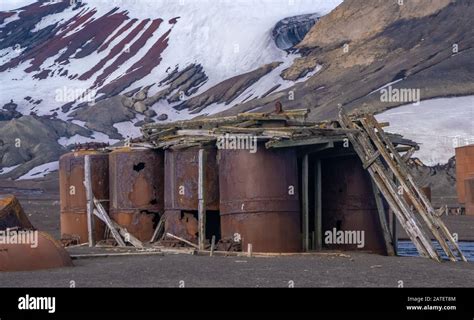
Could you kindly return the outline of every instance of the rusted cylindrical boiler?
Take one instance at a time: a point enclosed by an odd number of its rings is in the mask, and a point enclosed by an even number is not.
[[[458,201],[462,204],[466,204],[465,194],[465,181],[469,175],[474,175],[474,145],[464,146],[465,147],[456,148],[456,173],[457,189]]]
[[[110,216],[120,225],[126,228],[129,233],[142,241],[150,241],[157,223],[163,211],[164,205],[164,157],[162,151],[143,149],[122,148],[109,153],[109,160],[110,190]]]
[[[199,147],[177,150],[173,150],[169,149],[165,151],[165,210],[181,210],[198,211],[198,199]],[[218,170],[216,158],[217,154],[217,149],[213,148],[205,148],[206,156],[206,177],[205,181],[206,191],[206,209],[219,211],[219,197]]]
[[[244,251],[250,243],[254,252],[301,252],[300,217],[300,208],[298,190],[298,168],[295,150],[286,149],[282,150],[269,150],[260,144],[257,153],[251,153],[247,150],[219,150],[219,170],[221,229],[223,238],[232,238],[236,234],[240,235]]]
[[[466,215],[473,216],[474,216],[474,175],[469,175],[465,180],[465,209]]]
[[[91,162],[92,191],[97,200],[109,200],[109,180],[108,153],[97,151],[78,151],[63,155],[59,161],[60,197],[60,208],[61,238],[67,240],[76,240],[80,243],[84,243],[88,241],[87,215],[87,209],[86,190],[84,184],[84,174],[85,156],[89,154]],[[95,229],[94,235],[96,241],[104,239],[105,225],[95,216]],[[107,201],[103,202],[103,204],[107,210]]]
[[[342,157],[323,159],[321,164],[322,168],[321,180],[322,188],[321,192],[322,204],[322,242],[324,248],[332,250],[358,250],[381,254],[386,254],[387,250],[384,240],[377,207],[370,176],[357,156],[352,157]],[[346,240],[345,235],[353,235]],[[339,239],[340,234],[344,236]]]
[[[175,150],[169,149],[165,151],[165,212],[166,216],[165,229],[165,233],[170,233],[190,241],[196,242],[198,237],[198,222],[197,218],[198,206],[199,160],[199,152],[200,148],[195,147],[185,149]],[[219,185],[217,159],[217,149],[213,148],[205,148],[204,151],[206,156],[205,165],[205,186],[206,208],[207,212],[214,211],[210,213],[217,216],[207,215],[207,221],[209,225],[216,221],[217,229],[219,224]],[[218,237],[218,230],[213,230],[213,232],[210,227],[206,229]]]

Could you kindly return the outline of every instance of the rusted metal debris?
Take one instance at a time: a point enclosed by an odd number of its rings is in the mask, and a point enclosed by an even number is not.
[[[16,197],[12,195],[0,195],[0,272],[5,271],[25,271],[54,268],[72,266],[72,262],[67,253],[60,244],[50,235],[44,232],[38,232],[30,222]]]
[[[83,150],[66,154],[61,157],[59,163],[60,195],[60,202],[61,238],[67,243],[73,244],[84,243],[88,241],[86,192],[84,184],[84,160],[86,155],[89,155],[91,159],[92,185],[93,192],[102,202],[107,209],[109,196],[109,176],[108,153],[96,151],[87,151]],[[104,239],[105,225],[97,218],[95,218],[95,228],[94,237],[99,241]]]
[[[68,254],[61,245],[49,234],[42,232],[38,232],[38,238],[37,247],[32,247],[32,245],[28,243],[24,244],[0,244],[0,271],[30,271],[35,270],[56,268],[69,267],[73,266],[72,262]]]
[[[73,152],[80,151],[96,151],[105,149],[109,147],[110,145],[109,143],[89,142],[85,143],[75,143],[72,149]]]
[[[16,197],[12,195],[0,195],[0,230],[5,230],[9,228],[33,229],[33,226],[26,215]]]

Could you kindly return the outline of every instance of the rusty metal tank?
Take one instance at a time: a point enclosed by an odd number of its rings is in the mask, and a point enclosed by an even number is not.
[[[176,150],[169,149],[165,151],[165,210],[198,211],[198,199],[199,147]],[[219,184],[217,160],[217,149],[213,148],[206,148],[207,155],[206,160],[206,178],[205,182],[206,188],[206,209],[219,211]]]
[[[72,261],[65,249],[50,234],[43,232],[38,232],[34,235],[33,231],[27,231],[31,235],[22,234],[20,238],[27,240],[21,243],[19,243],[11,237],[0,243],[0,272],[7,271],[28,271],[46,269],[68,267],[73,266]],[[16,231],[20,233],[25,231]]]
[[[166,217],[165,228],[165,232],[173,234],[192,242],[197,242],[198,238],[198,222],[197,218],[198,204],[199,147],[175,150],[169,149],[165,151],[165,211]],[[213,148],[206,148],[206,174],[205,179],[206,191],[206,211],[208,212],[208,222],[212,218],[209,214],[215,214],[218,220],[219,202],[219,186],[217,156],[217,149]],[[211,231],[209,227],[208,232],[215,234],[220,232],[215,230]]]
[[[109,153],[109,160],[110,190],[110,216],[120,225],[124,227],[134,236],[142,241],[150,241],[154,232],[154,228],[158,222],[164,208],[164,156],[162,151],[157,151],[148,149],[122,148]]]
[[[378,217],[378,211],[369,174],[363,167],[359,157],[344,157],[324,159],[321,164],[322,172],[321,182],[322,184],[322,239],[324,248],[334,250],[359,250],[382,254],[386,254],[386,248],[383,236],[383,232]],[[359,248],[357,243],[341,243],[328,236],[336,234],[340,231],[345,232],[360,232],[355,234],[364,235],[364,245]]]
[[[474,174],[474,145],[470,145],[462,147],[455,149],[456,155],[456,174],[457,188],[458,200],[461,204],[465,204],[465,181],[468,176]]]
[[[474,175],[469,175],[465,180],[465,209],[466,215],[473,216],[474,216]]]
[[[69,153],[62,156],[59,161],[60,197],[60,208],[61,238],[65,240],[76,240],[80,243],[84,243],[88,241],[87,215],[87,207],[86,192],[84,184],[84,174],[85,156],[89,154],[91,162],[92,191],[98,200],[109,200],[109,179],[108,154],[105,152],[89,150],[80,150],[78,151]],[[96,217],[95,218],[95,226],[94,235],[96,241],[104,239],[105,224]],[[106,210],[108,206],[107,201],[103,202]]]
[[[260,144],[257,153],[251,153],[247,150],[219,150],[219,172],[221,227],[222,238],[232,238],[237,233],[241,237],[243,249],[246,250],[248,244],[252,244],[253,252],[301,252],[300,213],[300,208],[298,190],[298,172],[297,157],[295,151],[290,149],[278,150],[269,150]]]

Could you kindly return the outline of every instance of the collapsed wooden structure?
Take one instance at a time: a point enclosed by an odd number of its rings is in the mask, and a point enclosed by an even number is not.
[[[340,109],[338,121],[311,122],[307,120],[309,110],[278,111],[274,113],[247,113],[229,117],[213,118],[205,118],[162,124],[148,124],[142,127],[143,138],[127,142],[137,147],[178,150],[190,148],[199,148],[199,207],[198,211],[199,235],[198,245],[188,244],[199,250],[204,250],[206,229],[206,200],[205,187],[206,154],[203,148],[216,145],[223,137],[235,136],[252,138],[268,149],[296,148],[301,158],[302,250],[321,250],[322,246],[321,162],[317,159],[314,168],[310,168],[310,158],[312,154],[335,149],[336,144],[359,157],[372,179],[375,200],[377,205],[379,223],[383,231],[383,238],[389,255],[396,255],[396,224],[394,220],[388,223],[386,210],[387,204],[393,214],[407,233],[421,255],[438,261],[442,259],[431,241],[431,235],[438,241],[445,255],[452,261],[466,261],[456,242],[411,175],[406,163],[418,148],[417,144],[398,135],[385,133],[383,127],[387,125],[378,123],[372,115],[365,115],[358,117],[350,117]],[[124,245],[124,238],[135,246],[143,246],[138,240],[130,237],[125,230],[109,219],[98,201],[92,194],[88,194],[89,208],[88,215],[91,222],[93,213],[107,224],[117,242]],[[310,218],[309,171],[313,171],[316,194],[314,198],[314,217]],[[186,243],[186,240],[164,232],[161,219],[152,240],[156,240],[158,234],[168,235]],[[310,219],[314,223],[313,235],[310,234]],[[253,250],[250,243],[248,250]]]

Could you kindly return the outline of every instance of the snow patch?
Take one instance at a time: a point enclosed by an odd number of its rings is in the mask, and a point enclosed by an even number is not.
[[[0,176],[3,175],[4,175],[14,170],[21,165],[15,165],[15,166],[0,168]]]
[[[23,180],[36,179],[41,178],[45,176],[49,173],[54,172],[59,170],[59,161],[54,161],[56,162],[52,162],[41,165],[34,168],[24,175],[18,178],[17,180]]]
[[[470,144],[474,144],[474,96],[467,96],[463,97],[441,98],[422,101],[419,105],[412,104],[394,108],[375,117],[380,121],[391,123],[387,131],[401,134],[405,137],[420,143],[420,150],[413,155],[419,158],[427,165],[445,164],[451,158],[455,155],[455,148]]]

